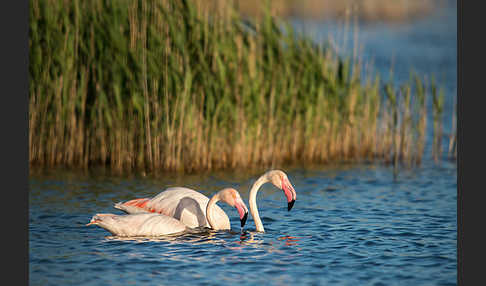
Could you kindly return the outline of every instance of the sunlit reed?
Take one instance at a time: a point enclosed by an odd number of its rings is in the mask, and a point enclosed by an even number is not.
[[[225,168],[243,168],[301,162],[325,163],[335,161],[382,160],[395,163],[420,164],[425,142],[426,114],[424,81],[417,76],[412,77],[409,83],[397,88],[376,76],[363,80],[360,75],[361,63],[357,57],[339,57],[328,44],[316,45],[308,37],[295,33],[290,26],[267,13],[255,22],[243,21],[234,10],[228,9],[220,13],[189,1],[152,0],[148,1],[86,1],[32,0],[30,4],[29,59],[29,161],[32,166],[64,166],[85,168],[96,165],[106,166],[115,171],[132,170],[176,170],[191,171]],[[435,122],[441,120],[442,97],[433,92]]]

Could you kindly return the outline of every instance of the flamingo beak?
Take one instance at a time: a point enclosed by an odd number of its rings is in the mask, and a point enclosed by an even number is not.
[[[246,212],[243,217],[243,218],[240,219],[241,225],[242,229],[243,228],[246,222],[248,214],[248,212]]]
[[[246,206],[242,200],[240,199],[242,198],[238,198],[235,203],[235,208],[236,208],[238,212],[240,217],[241,227],[243,228],[246,222],[248,215],[248,210]]]
[[[295,200],[290,201],[292,202],[288,202],[288,210],[289,212],[292,208],[295,202]]]
[[[292,185],[286,179],[282,184],[282,186],[283,190],[288,202],[288,210],[289,212],[292,208],[295,202],[296,198],[296,193]]]

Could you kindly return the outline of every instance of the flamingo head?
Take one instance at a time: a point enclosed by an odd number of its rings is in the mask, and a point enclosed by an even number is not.
[[[289,180],[287,176],[283,171],[277,170],[272,170],[267,173],[268,178],[269,176],[269,181],[275,186],[283,191],[287,199],[288,205],[288,210],[289,212],[292,208],[295,202],[296,198],[296,192]]]
[[[232,207],[236,208],[239,214],[241,225],[242,228],[245,224],[248,216],[248,210],[240,195],[238,191],[232,188],[226,188],[220,191],[220,199],[224,202],[225,202]]]

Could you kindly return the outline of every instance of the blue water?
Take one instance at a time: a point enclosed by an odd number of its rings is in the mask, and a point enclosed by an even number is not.
[[[209,196],[224,186],[235,186],[247,203],[250,186],[260,174],[215,173],[211,175],[175,176],[168,175],[161,178],[119,177],[58,171],[31,175],[29,199],[29,279],[31,285],[111,285],[115,284],[134,285],[227,285],[234,282],[240,285],[325,285],[331,283],[339,285],[455,285],[457,272],[456,167],[454,163],[445,161],[438,165],[425,163],[421,168],[401,172],[395,181],[389,167],[369,165],[338,166],[305,170],[301,168],[289,169],[287,173],[298,194],[294,208],[288,213],[285,197],[281,191],[268,184],[260,190],[257,200],[266,232],[257,234],[251,216],[241,233],[237,211],[224,204],[219,204],[231,218],[232,231],[203,231],[176,237],[157,238],[119,239],[97,226],[84,226],[96,212],[120,213],[111,206],[121,200],[154,195],[167,186],[183,185],[197,189]]]
[[[283,167],[297,192],[297,200],[292,210],[287,213],[287,203],[282,192],[269,184],[263,186],[258,195],[257,200],[266,233],[256,233],[251,215],[242,232],[236,210],[219,203],[229,216],[232,224],[232,231],[217,231],[203,230],[174,237],[121,239],[96,226],[85,226],[95,213],[122,213],[112,207],[114,203],[139,197],[153,196],[169,186],[184,186],[193,188],[208,196],[227,186],[238,188],[247,205],[250,186],[265,170],[250,172],[214,172],[196,175],[166,174],[158,177],[130,175],[112,176],[99,170],[91,170],[87,173],[57,170],[39,172],[32,169],[29,178],[29,285],[313,285],[457,285],[457,166],[445,157],[437,165],[430,157],[430,139],[423,164],[412,170],[402,169],[395,179],[392,167],[372,164],[327,166]],[[456,4],[430,17],[406,24],[392,26],[381,24],[360,24],[360,37],[364,42],[363,60],[373,59],[378,72],[386,75],[393,57],[396,81],[407,80],[411,66],[420,74],[435,73],[446,89],[445,117],[449,117],[456,94]],[[339,24],[321,23],[314,36],[337,31]],[[306,22],[307,30],[317,24]],[[451,126],[445,121],[445,133]]]
[[[396,85],[408,82],[412,71],[429,82],[433,76],[437,84],[442,87],[445,95],[444,110],[444,115],[449,118],[456,102],[457,88],[457,1],[451,0],[438,0],[438,7],[430,14],[412,21],[400,23],[374,22],[367,23],[357,22],[356,28],[352,18],[346,26],[345,20],[333,21],[305,19],[293,19],[291,23],[296,30],[311,36],[316,43],[324,43],[331,37],[339,55],[352,57],[356,45],[356,56],[363,64],[362,74],[364,79],[368,74],[379,74],[382,81],[387,81],[391,78]],[[445,120],[445,127],[450,128],[450,120]],[[367,65],[371,69],[365,69]]]

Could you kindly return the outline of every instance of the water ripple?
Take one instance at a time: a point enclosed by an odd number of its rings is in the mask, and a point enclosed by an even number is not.
[[[72,175],[67,183],[62,177],[45,179],[38,177],[30,181],[29,206],[29,280],[35,284],[72,284],[95,285],[118,284],[171,284],[182,285],[191,282],[201,285],[225,285],[232,283],[247,285],[315,284],[362,285],[414,285],[429,282],[443,285],[454,284],[456,280],[456,253],[457,225],[456,210],[454,177],[446,176],[427,179],[427,171],[409,181],[393,182],[376,168],[370,169],[344,169],[335,176],[325,172],[314,172],[315,177],[302,177],[298,181],[289,173],[293,183],[306,191],[298,197],[298,202],[289,213],[285,207],[285,199],[279,191],[264,189],[259,193],[258,202],[266,233],[255,232],[254,222],[250,216],[244,230],[240,231],[239,222],[233,209],[221,205],[230,217],[234,229],[230,231],[215,231],[205,228],[196,229],[179,236],[121,238],[112,236],[101,228],[84,226],[95,212],[119,212],[112,207],[115,201],[158,192],[164,182],[151,180],[121,181],[83,178],[78,182]],[[219,178],[212,188],[224,185],[224,180]],[[211,181],[205,180],[205,185],[211,188]]]

